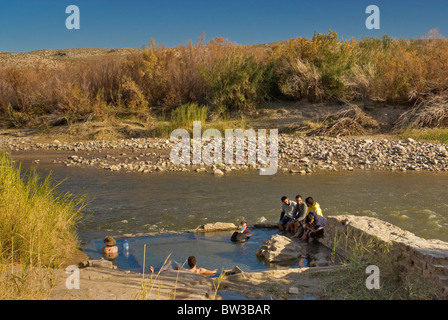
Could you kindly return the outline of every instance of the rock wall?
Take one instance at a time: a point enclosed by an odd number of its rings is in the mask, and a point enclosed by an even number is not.
[[[347,215],[331,216],[327,218],[324,238],[320,239],[320,242],[343,256],[347,256],[362,245],[376,245],[388,243],[390,251],[387,253],[396,263],[397,269],[401,277],[416,273],[422,276],[424,280],[434,286],[442,299],[448,299],[448,243],[438,240],[426,240],[387,222],[371,217]]]

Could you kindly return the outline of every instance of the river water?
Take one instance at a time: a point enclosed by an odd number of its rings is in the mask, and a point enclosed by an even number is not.
[[[55,182],[66,178],[58,190],[74,193],[87,193],[90,201],[85,210],[86,217],[78,227],[78,234],[85,250],[93,259],[101,256],[102,239],[107,235],[171,230],[178,231],[193,229],[202,224],[220,221],[238,223],[245,219],[249,226],[259,222],[277,222],[281,209],[281,197],[285,195],[292,199],[299,193],[304,197],[312,196],[321,206],[325,216],[348,214],[376,217],[392,223],[421,237],[448,240],[448,172],[395,172],[375,171],[325,172],[306,175],[277,174],[272,176],[262,176],[255,172],[233,172],[224,176],[215,176],[209,173],[162,173],[150,174],[114,172],[89,168],[38,165],[38,170],[43,176],[52,171]],[[180,235],[166,235],[130,239],[131,255],[120,254],[116,262],[132,269],[141,268],[143,261],[143,246],[147,243],[147,251],[152,254],[145,265],[160,266],[171,252],[171,259],[182,263],[186,256],[193,254],[198,256],[199,263],[206,262],[208,267],[223,266],[229,267],[236,261],[229,261],[228,255],[237,254],[240,264],[250,269],[266,267],[266,263],[256,258],[254,253],[259,244],[277,230],[262,230],[255,234],[253,239],[242,245],[230,243],[230,233],[208,235],[187,233]],[[119,246],[123,240],[117,239]],[[246,251],[248,261],[244,261]]]

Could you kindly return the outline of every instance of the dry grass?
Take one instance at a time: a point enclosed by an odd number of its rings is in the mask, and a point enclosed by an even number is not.
[[[431,93],[424,97],[418,99],[413,108],[407,111],[401,115],[395,124],[394,129],[397,130],[409,128],[431,128],[446,127],[448,124],[448,91],[444,91],[440,93]]]
[[[318,128],[310,130],[307,134],[312,135],[339,136],[343,136],[360,135],[368,133],[379,128],[378,122],[364,112],[356,105],[350,105],[335,114],[327,117]]]

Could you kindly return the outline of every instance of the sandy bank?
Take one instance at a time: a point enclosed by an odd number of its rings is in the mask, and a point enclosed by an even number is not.
[[[133,273],[108,267],[88,267],[79,269],[79,289],[75,288],[68,289],[66,283],[67,279],[74,273],[68,273],[64,270],[57,270],[55,277],[55,286],[51,291],[49,299],[56,300],[137,300],[141,299],[160,300],[202,300],[214,298],[213,284],[211,279],[202,276],[188,271],[164,271],[159,274],[145,274]]]
[[[155,300],[221,300],[220,292],[233,291],[249,299],[281,300],[294,298],[299,299],[310,297],[317,299],[324,298],[325,283],[327,278],[321,275],[340,269],[340,266],[304,268],[300,269],[296,268],[277,270],[268,270],[260,272],[244,272],[225,276],[219,286],[219,291],[215,291],[218,284],[218,278],[209,278],[187,271],[163,271],[159,274],[149,274],[133,273],[108,267],[95,266],[79,269],[79,289],[67,289],[66,280],[74,273],[67,273],[62,269],[55,272],[55,286],[51,291],[49,299],[56,300],[138,300],[142,299]]]

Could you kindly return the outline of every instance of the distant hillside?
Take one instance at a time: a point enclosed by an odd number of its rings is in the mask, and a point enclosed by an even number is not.
[[[14,66],[21,67],[32,67],[38,65],[45,67],[56,67],[63,63],[79,60],[94,59],[106,56],[125,56],[131,53],[140,50],[135,48],[119,48],[115,49],[105,48],[77,48],[75,49],[45,49],[22,53],[15,53],[0,51],[0,66],[5,67],[10,67]]]
[[[70,49],[44,49],[27,52],[12,52],[0,51],[0,67],[10,67],[14,66],[19,67],[36,67],[37,65],[48,68],[57,67],[64,63],[82,60],[96,59],[104,56],[119,57],[124,57],[129,54],[140,50],[140,48],[74,48]],[[263,48],[270,48],[287,44],[288,40],[275,41],[277,42],[251,45],[247,45],[244,47]]]

